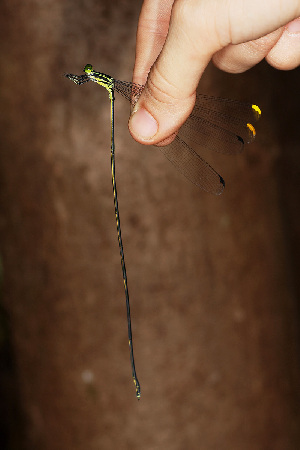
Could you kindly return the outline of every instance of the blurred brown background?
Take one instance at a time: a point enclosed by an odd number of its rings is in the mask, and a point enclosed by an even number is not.
[[[299,168],[299,69],[282,74],[263,63],[243,75],[227,75],[210,66],[200,85],[201,92],[255,102],[262,107],[263,117],[258,126],[258,139],[239,157],[208,154],[210,161],[227,181],[225,193],[217,198],[204,193],[183,178],[160,153],[135,144],[127,132],[128,104],[118,96],[116,106],[117,183],[131,301],[137,373],[142,386],[142,400],[137,402],[132,382],[127,339],[126,314],[115,222],[110,174],[109,102],[106,91],[91,83],[78,88],[61,75],[65,72],[80,73],[86,63],[119,79],[130,80],[134,61],[135,35],[141,1],[52,0],[1,1],[1,214],[0,229],[3,276],[0,318],[1,450],[108,450],[113,449],[216,450],[243,449],[295,450],[300,448],[299,423]]]

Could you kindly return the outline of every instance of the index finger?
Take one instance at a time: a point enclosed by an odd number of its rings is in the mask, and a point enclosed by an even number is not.
[[[165,42],[168,31],[172,8],[174,0],[144,0],[139,19],[137,31],[136,50],[136,57],[133,75],[133,82],[143,85],[146,81],[151,68],[161,51]]]

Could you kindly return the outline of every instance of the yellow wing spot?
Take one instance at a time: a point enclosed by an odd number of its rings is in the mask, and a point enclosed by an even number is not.
[[[256,134],[256,131],[253,125],[249,123],[247,123],[247,127],[251,138],[255,138]]]
[[[257,121],[260,118],[261,114],[261,110],[258,106],[253,104],[252,107],[253,110],[255,114]]]

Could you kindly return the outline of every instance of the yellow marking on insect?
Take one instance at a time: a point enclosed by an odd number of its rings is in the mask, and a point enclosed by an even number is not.
[[[255,114],[255,116],[257,120],[260,118],[261,114],[261,110],[258,106],[253,104],[252,107],[253,110]]]
[[[93,81],[105,88],[108,91],[110,100],[114,100],[113,99],[114,79],[110,76],[99,72],[96,72],[93,68],[91,64],[87,64],[84,69],[84,71],[91,81]]]
[[[251,123],[247,123],[247,127],[251,136],[251,137],[255,137],[256,135],[256,131],[254,127]]]
[[[136,396],[139,401],[141,396],[140,390],[140,387],[137,383],[136,379],[134,377],[133,380],[135,385],[136,391]]]

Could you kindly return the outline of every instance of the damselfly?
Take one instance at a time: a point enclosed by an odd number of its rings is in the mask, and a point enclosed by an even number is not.
[[[252,122],[259,119],[261,112],[257,105],[226,99],[218,98],[201,94],[197,94],[195,106],[189,118],[181,128],[172,143],[164,147],[159,147],[162,152],[185,177],[205,191],[218,195],[222,193],[225,185],[223,178],[196,152],[206,148],[222,153],[233,154],[243,151],[244,144],[252,142],[255,137],[256,132]],[[116,220],[126,301],[129,345],[133,380],[135,385],[137,398],[140,398],[140,386],[136,373],[133,349],[130,308],[128,286],[121,231],[115,175],[114,111],[114,90],[119,93],[134,105],[142,93],[144,86],[129,82],[117,80],[108,75],[94,71],[92,65],[87,64],[84,69],[84,75],[64,74],[67,78],[80,85],[92,80],[107,89],[111,103],[111,170]]]

